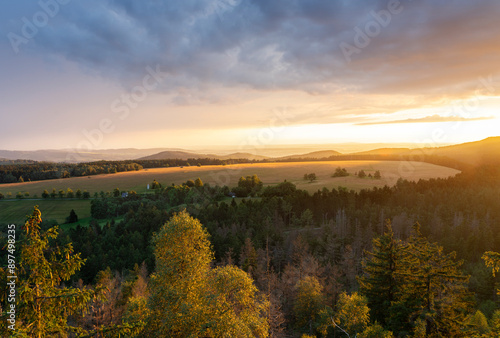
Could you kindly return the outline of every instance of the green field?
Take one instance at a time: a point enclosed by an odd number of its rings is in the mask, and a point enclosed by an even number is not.
[[[42,220],[55,220],[61,224],[62,224],[69,215],[71,209],[74,209],[80,220],[81,219],[90,218],[90,200],[61,200],[57,199],[53,200],[27,200],[6,200],[0,201],[0,224],[12,223],[17,224],[23,224],[26,220],[26,216],[32,212],[35,205],[38,205],[42,213]]]
[[[182,167],[147,169],[141,171],[43,181],[6,184],[0,185],[0,192],[6,195],[11,192],[13,199],[0,201],[0,222],[16,222],[20,223],[35,204],[40,205],[45,219],[55,219],[62,223],[68,215],[71,209],[75,210],[80,219],[90,217],[90,201],[86,200],[56,199],[40,200],[18,200],[14,198],[18,192],[29,192],[32,198],[35,194],[40,197],[44,189],[48,191],[71,188],[74,192],[78,189],[89,191],[92,196],[95,192],[104,191],[111,191],[116,188],[125,191],[134,190],[140,193],[147,192],[147,185],[155,179],[164,186],[172,184],[180,184],[189,179],[201,178],[203,182],[213,184],[235,186],[241,176],[257,174],[266,185],[274,185],[286,180],[297,185],[297,188],[313,192],[324,187],[331,189],[341,186],[359,191],[364,188],[391,186],[395,184],[398,178],[413,180],[452,176],[460,172],[458,170],[421,162],[379,161],[326,161],[322,162],[263,163],[220,166]],[[352,174],[361,170],[373,175],[376,170],[381,171],[382,179],[358,178]],[[338,166],[346,169],[351,175],[346,177],[332,178],[331,176]],[[305,181],[302,176],[307,173],[315,173],[318,179],[313,182]]]

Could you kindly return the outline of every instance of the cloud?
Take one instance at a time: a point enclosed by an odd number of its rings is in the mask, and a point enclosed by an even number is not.
[[[465,122],[474,121],[496,119],[492,116],[484,117],[468,118],[457,116],[442,116],[435,114],[435,115],[412,119],[398,120],[385,121],[356,123],[355,125],[371,125],[390,124],[413,123],[426,123],[447,122]]]
[[[407,94],[433,98],[462,95],[472,91],[479,78],[496,72],[500,48],[498,44],[497,18],[500,14],[500,4],[492,0],[471,3],[465,0],[454,1],[453,5],[433,1],[401,2],[402,12],[393,16],[387,27],[381,27],[380,34],[370,39],[368,46],[352,57],[352,63],[347,63],[339,47],[342,42],[353,43],[356,27],[363,29],[367,23],[374,20],[373,13],[388,9],[388,1],[348,1],[300,0],[296,1],[234,0],[174,1],[90,0],[85,2],[71,1],[35,38],[36,52],[55,54],[129,87],[144,75],[145,66],[158,64],[169,76],[159,91],[167,93],[183,88],[202,91],[204,86],[224,88],[237,86],[266,91],[281,90],[300,90],[316,95],[330,95],[345,91],[369,94]],[[185,102],[190,100],[179,98],[176,102]]]

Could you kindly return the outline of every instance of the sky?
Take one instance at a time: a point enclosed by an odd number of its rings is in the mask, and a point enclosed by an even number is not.
[[[93,149],[170,147],[191,149],[225,146],[241,149],[289,144],[381,143],[416,143],[432,146],[473,141],[500,135],[500,25],[500,3],[495,0],[472,1],[468,0],[271,0],[113,0],[19,0],[1,2],[0,18],[0,149],[23,150],[72,148],[82,150]]]

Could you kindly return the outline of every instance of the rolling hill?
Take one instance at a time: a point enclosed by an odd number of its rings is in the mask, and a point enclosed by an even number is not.
[[[439,156],[448,157],[464,163],[475,165],[488,164],[496,164],[500,163],[500,137],[492,137],[479,141],[466,143],[450,146],[435,148],[427,148],[430,154]]]
[[[332,150],[325,150],[321,151],[317,151],[304,154],[300,154],[288,156],[286,156],[278,158],[280,160],[284,160],[291,159],[289,160],[298,159],[319,159],[331,157],[331,156],[342,155],[340,152]]]
[[[103,160],[127,160],[150,155],[167,150],[176,150],[178,149],[156,148],[144,149],[126,148],[121,149],[107,149],[101,150],[85,151],[70,149],[62,149],[56,150],[52,149],[46,150],[22,151],[0,150],[0,158],[4,158],[10,160],[27,160],[53,162],[87,162]]]
[[[404,155],[410,153],[411,148],[377,148],[379,149],[374,149],[372,150],[354,153],[351,155],[376,155],[385,156]]]
[[[210,158],[223,160],[232,159],[239,159],[260,160],[269,159],[265,156],[256,155],[248,153],[234,153],[226,155],[206,154],[195,153],[183,151],[162,151],[162,152],[148,156],[142,157],[138,160],[157,160],[174,159],[187,160],[191,158]]]
[[[265,156],[247,152],[230,151],[226,150],[223,154],[215,154],[208,150],[198,152],[175,148],[161,148],[139,149],[132,148],[96,150],[84,152],[69,149],[53,150],[20,151],[0,150],[0,159],[9,160],[25,160],[59,162],[87,162],[103,160],[154,160],[175,159],[186,160],[190,158],[208,158],[224,160],[231,159],[268,160],[282,161],[303,159],[318,160],[341,155],[348,156],[352,159],[356,159],[356,156],[379,156],[382,160],[385,156],[393,160],[410,156],[414,157],[423,154],[441,158],[447,158],[466,165],[477,165],[491,163],[500,164],[500,137],[490,137],[480,141],[440,147],[416,148],[385,147],[359,152],[349,152],[343,153],[333,150],[323,150],[301,153],[307,148],[298,148],[294,146],[279,148],[280,153],[287,149],[291,155],[281,156],[276,153],[268,153],[261,151]],[[322,149],[319,145],[316,149]]]

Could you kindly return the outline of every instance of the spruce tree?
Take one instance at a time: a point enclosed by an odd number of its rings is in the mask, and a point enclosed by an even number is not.
[[[69,280],[74,273],[79,270],[84,262],[79,253],[74,253],[71,243],[61,247],[52,243],[58,237],[58,230],[57,226],[44,231],[40,231],[41,213],[36,206],[33,213],[29,218],[23,229],[24,240],[19,241],[18,290],[18,314],[17,318],[19,325],[16,330],[31,337],[64,336],[70,332],[84,331],[67,323],[68,316],[80,313],[86,309],[87,302],[95,295],[94,291],[86,289],[81,289],[64,286],[64,282]]]
[[[391,225],[390,220],[387,220],[385,233],[381,236],[373,239],[373,252],[365,252],[369,258],[363,262],[363,270],[364,274],[358,278],[361,293],[367,297],[368,301],[368,305],[371,311],[370,316],[373,319],[384,325],[386,324],[387,315],[392,302],[394,301],[397,287],[395,275],[398,267],[398,252],[401,244],[394,239],[394,234]]]
[[[471,295],[467,289],[468,277],[459,270],[463,262],[455,260],[455,252],[446,254],[441,246],[436,243],[430,243],[420,232],[420,226],[417,222],[413,228],[413,233],[410,237],[407,244],[401,248],[399,259],[399,267],[396,273],[398,287],[396,295],[396,300],[391,307],[391,318],[392,328],[399,332],[408,332],[414,327],[414,323],[419,319],[425,321],[426,334],[431,337],[436,336],[457,337],[464,336],[463,327],[471,310]]]

